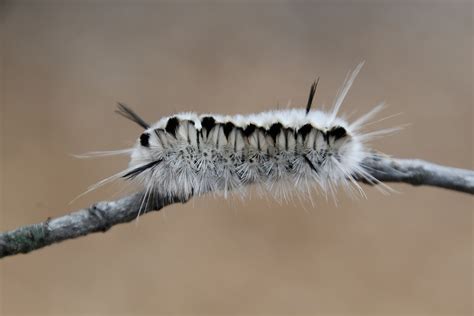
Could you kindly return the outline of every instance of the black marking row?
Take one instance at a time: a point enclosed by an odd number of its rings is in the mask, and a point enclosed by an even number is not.
[[[218,125],[222,126],[225,137],[228,138],[233,129],[240,129],[245,137],[249,137],[258,130],[262,131],[264,135],[268,135],[276,142],[277,137],[280,133],[285,132],[284,135],[287,136],[288,132],[301,135],[304,140],[311,131],[315,128],[309,123],[302,126],[296,132],[291,128],[286,128],[279,122],[271,125],[268,130],[264,128],[251,123],[244,128],[235,126],[232,122],[220,123],[216,123],[215,119],[209,116],[201,118],[201,123],[202,129],[197,134],[208,136],[210,131]],[[132,179],[146,170],[154,168],[163,161],[160,159],[133,169],[123,176],[125,178]],[[327,132],[322,134],[325,140],[329,145],[329,137],[334,136],[336,140],[347,136],[347,133],[344,127],[340,126],[336,126]],[[178,126],[179,128],[180,121],[177,117],[173,117],[168,120],[164,130],[175,138]],[[144,147],[149,147],[150,134],[146,132],[140,135],[140,144]],[[314,172],[318,173],[318,170],[312,161],[305,155],[303,155],[304,160]],[[326,154],[322,153],[325,157],[321,157],[324,161]],[[316,165],[322,165],[319,160]],[[194,121],[187,121],[189,122],[194,125]],[[197,139],[199,143],[199,135]]]
[[[213,117],[208,116],[201,119],[201,127],[202,125],[201,133],[207,137],[212,129],[219,124],[223,126],[224,135],[227,139],[233,129],[240,129],[245,137],[249,137],[257,130],[261,130],[265,135],[269,135],[275,142],[278,135],[283,131],[294,131],[290,128],[286,128],[279,122],[272,124],[268,130],[264,128],[251,123],[244,128],[235,126],[232,122],[220,123],[217,123]],[[347,136],[347,132],[345,128],[341,126],[336,126],[327,132],[322,134],[327,143],[330,136],[334,136],[336,141],[337,140]],[[180,123],[179,119],[177,117],[173,117],[168,120],[164,130],[175,138],[176,136],[176,131]],[[307,136],[315,127],[308,123],[299,128],[295,133],[301,135],[304,140]],[[140,136],[140,144],[145,147],[149,147],[149,139],[150,135],[146,132]],[[193,124],[194,126],[194,121],[187,121]]]

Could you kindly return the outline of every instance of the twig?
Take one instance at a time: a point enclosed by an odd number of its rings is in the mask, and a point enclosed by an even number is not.
[[[0,233],[0,258],[21,253],[27,253],[64,240],[71,239],[97,232],[104,232],[117,224],[129,222],[135,219],[140,208],[143,193],[138,193],[115,201],[99,202],[87,208],[53,219],[49,219],[40,223],[21,227],[5,233]],[[364,161],[364,165],[372,176],[383,182],[400,182],[415,185],[423,185],[434,186],[467,193],[474,194],[474,171],[460,169],[443,166],[420,160],[393,159],[388,157],[377,155]],[[157,211],[168,205],[180,202],[184,203],[188,200],[177,199],[169,200],[158,196],[153,198],[153,204],[141,210],[142,214],[152,211]],[[362,179],[358,180],[367,183]]]
[[[165,206],[180,202],[187,202],[184,200],[169,200],[158,197],[153,200],[153,204],[149,204],[146,209],[140,209],[143,193],[137,193],[115,201],[105,201],[96,203],[86,208],[52,219],[48,219],[40,223],[24,226],[8,232],[0,233],[0,258],[20,253],[27,253],[64,240],[75,238],[97,232],[105,232],[115,225],[132,221],[136,218],[139,210],[141,215],[153,211],[158,211]]]
[[[363,165],[367,167],[370,174],[381,182],[394,182],[407,183],[416,186],[424,185],[444,188],[467,193],[474,194],[474,171],[444,166],[417,159],[395,159],[379,155],[375,155],[365,160]]]

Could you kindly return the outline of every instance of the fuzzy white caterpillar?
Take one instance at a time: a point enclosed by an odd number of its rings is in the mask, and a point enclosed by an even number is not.
[[[312,111],[311,106],[317,83],[312,84],[306,109],[275,110],[256,114],[229,116],[210,114],[182,113],[163,118],[151,126],[127,107],[119,103],[118,113],[134,121],[145,129],[133,148],[118,153],[132,153],[129,168],[101,182],[92,188],[120,177],[136,180],[145,186],[146,197],[157,194],[163,198],[186,198],[211,192],[215,193],[244,192],[248,185],[253,184],[282,198],[292,191],[309,192],[313,188],[320,192],[333,195],[339,185],[348,190],[355,188],[362,194],[364,193],[354,178],[362,178],[371,183],[379,183],[364,168],[363,161],[371,153],[366,146],[367,141],[394,130],[388,129],[364,134],[361,129],[383,106],[378,106],[352,123],[347,122],[338,116],[338,112],[347,93],[363,64],[361,62],[346,79],[330,112]]]

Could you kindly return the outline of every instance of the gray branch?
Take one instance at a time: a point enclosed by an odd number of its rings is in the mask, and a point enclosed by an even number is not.
[[[417,159],[396,159],[374,154],[374,156],[366,159],[363,163],[373,177],[382,182],[392,182],[407,183],[416,186],[425,185],[438,187],[467,193],[474,194],[474,171],[444,166]],[[365,182],[362,178],[360,181]]]
[[[64,240],[71,239],[97,232],[105,232],[115,225],[132,221],[136,218],[140,209],[143,193],[137,193],[118,200],[99,202],[91,206],[54,219],[49,218],[43,222],[18,228],[8,232],[0,233],[0,258],[21,253],[27,253]],[[474,171],[466,170],[443,166],[420,160],[393,159],[383,156],[377,155],[364,161],[364,165],[372,176],[382,182],[398,182],[416,185],[425,185],[445,188],[470,194],[474,194]],[[188,199],[166,199],[156,195],[152,200],[154,202],[141,209],[141,214],[159,210],[168,205],[180,202],[185,203]],[[363,179],[357,179],[365,183],[371,182]]]

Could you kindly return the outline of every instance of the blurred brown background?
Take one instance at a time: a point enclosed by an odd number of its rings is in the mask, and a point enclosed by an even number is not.
[[[470,2],[441,1],[436,4],[405,2],[316,3],[187,2],[173,3],[90,1],[48,2],[2,1],[1,45],[2,191],[0,229],[4,230],[58,216],[100,200],[117,198],[120,185],[98,190],[68,206],[68,202],[92,184],[118,171],[128,163],[125,157],[80,161],[69,154],[123,148],[134,142],[141,129],[113,113],[116,101],[126,102],[150,121],[178,111],[246,113],[280,107],[305,105],[310,82],[320,75],[316,106],[330,105],[347,72],[363,59],[367,61],[343,107],[343,112],[362,114],[383,99],[390,106],[382,115],[403,114],[379,124],[381,128],[410,123],[402,132],[373,144],[375,148],[398,157],[416,157],[458,167],[473,168],[473,78],[473,8]],[[0,315],[436,315],[472,315],[473,265],[473,199],[469,195],[434,188],[393,185],[400,193],[386,196],[367,186],[368,199],[352,200],[340,192],[337,206],[332,202],[281,204],[257,196],[248,201],[205,197],[140,218],[139,224],[120,225],[105,234],[96,234],[0,261]]]

